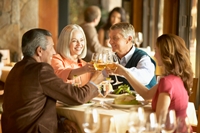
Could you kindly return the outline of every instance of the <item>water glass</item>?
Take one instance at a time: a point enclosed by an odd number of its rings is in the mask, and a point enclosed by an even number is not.
[[[191,128],[191,127],[188,117],[182,118],[178,117],[177,120],[177,124],[176,133],[192,133]]]
[[[96,109],[92,108],[86,108],[84,114],[84,121],[82,125],[85,132],[86,133],[96,133],[99,128],[100,124],[100,120],[99,115]]]

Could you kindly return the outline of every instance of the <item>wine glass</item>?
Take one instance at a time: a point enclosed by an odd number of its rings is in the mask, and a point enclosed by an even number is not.
[[[75,75],[73,76],[73,80],[72,84],[77,87],[81,87],[81,77],[77,75]]]
[[[161,128],[161,132],[164,133],[173,133],[176,129],[176,118],[175,111],[174,110],[170,110],[166,113],[163,113],[163,115],[159,117],[161,117],[161,123],[160,121],[161,126],[160,124]]]
[[[101,70],[105,69],[107,60],[107,54],[105,53],[93,53],[91,61],[93,64],[96,70],[103,71]]]
[[[137,108],[131,108],[130,113],[128,125],[129,125],[129,133],[141,133],[145,128],[145,116],[144,109],[141,107]]]
[[[99,53],[92,53],[91,62],[93,64],[95,63],[93,62],[97,62],[99,57]]]
[[[146,123],[145,121],[144,131],[143,129],[142,133],[158,133],[159,131],[157,119],[156,115],[153,111],[152,114],[151,112],[147,118]]]
[[[137,45],[138,48],[143,41],[143,34],[141,32],[137,32],[135,33],[135,37],[134,41]]]
[[[111,92],[109,91],[113,91],[112,86],[110,83],[112,82],[110,77],[107,77],[106,80],[100,83],[100,88],[99,88],[101,93],[104,98]]]
[[[192,133],[191,129],[191,125],[190,125],[188,117],[182,118],[178,117],[177,120],[177,124],[176,133]]]
[[[117,69],[116,65],[113,64],[116,63],[118,64],[119,63],[118,58],[114,53],[113,53],[109,54],[109,55],[107,59],[107,68],[113,71],[115,71]],[[119,81],[116,74],[112,74],[115,76],[115,80],[116,82],[112,85],[118,85],[124,83],[120,81]]]
[[[114,118],[113,117],[109,118],[108,117],[104,117],[102,120],[102,133],[118,133],[116,131],[116,127],[114,122]]]
[[[100,124],[99,115],[96,109],[92,108],[86,108],[84,114],[84,121],[82,125],[85,132],[88,133],[96,133],[99,128]]]

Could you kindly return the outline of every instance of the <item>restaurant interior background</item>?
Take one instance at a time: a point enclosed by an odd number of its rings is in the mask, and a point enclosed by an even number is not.
[[[197,24],[200,23],[200,14],[198,10],[200,7],[200,2],[197,0],[0,0],[0,49],[9,49],[10,53],[10,58],[11,62],[15,62],[20,60],[22,56],[20,47],[21,43],[21,37],[24,32],[32,28],[38,27],[48,29],[52,33],[54,42],[56,46],[58,36],[64,26],[71,23],[75,23],[79,24],[83,22],[83,12],[86,7],[90,5],[96,5],[100,7],[102,12],[102,17],[97,29],[105,22],[109,11],[112,10],[113,7],[118,6],[124,7],[127,13],[127,18],[130,23],[135,27],[135,32],[143,32],[144,40],[141,47],[145,48],[150,45],[151,50],[154,51],[154,45],[157,37],[164,33],[171,33],[176,34],[182,37],[185,41],[190,51],[191,56],[191,60],[194,72],[196,77],[200,79],[200,52],[200,42],[200,25]],[[199,87],[198,85],[197,95],[198,93],[196,100],[197,102],[196,109],[200,102]],[[200,80],[199,79],[198,84],[200,84]]]

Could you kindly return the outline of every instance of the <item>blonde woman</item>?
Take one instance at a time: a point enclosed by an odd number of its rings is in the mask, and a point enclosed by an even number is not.
[[[84,85],[90,80],[92,72],[96,71],[95,70],[92,64],[86,62],[82,60],[86,55],[87,51],[86,38],[84,32],[80,26],[75,24],[70,24],[63,28],[59,37],[57,46],[56,50],[57,54],[53,56],[52,61],[52,66],[57,76],[63,79],[64,83],[65,82],[71,83],[73,80],[73,76],[77,75],[78,76],[80,77],[82,87]]]

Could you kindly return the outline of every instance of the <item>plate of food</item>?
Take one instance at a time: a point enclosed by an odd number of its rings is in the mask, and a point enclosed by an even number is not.
[[[79,105],[71,105],[64,103],[60,101],[57,101],[57,103],[61,104],[67,107],[71,107],[75,108],[82,107],[88,107],[94,105],[96,103],[94,101],[90,101],[86,103]]]
[[[135,92],[136,91],[131,91],[129,86],[125,84],[121,84],[123,85],[118,86],[118,88],[113,91],[112,91],[106,96],[110,97],[115,98],[122,95],[126,95],[133,94],[134,96]]]
[[[117,97],[112,101],[106,101],[106,103],[113,107],[120,108],[127,108],[140,107],[144,105],[139,101],[135,99],[137,98],[133,95],[131,94],[130,94],[128,95],[122,95]]]

